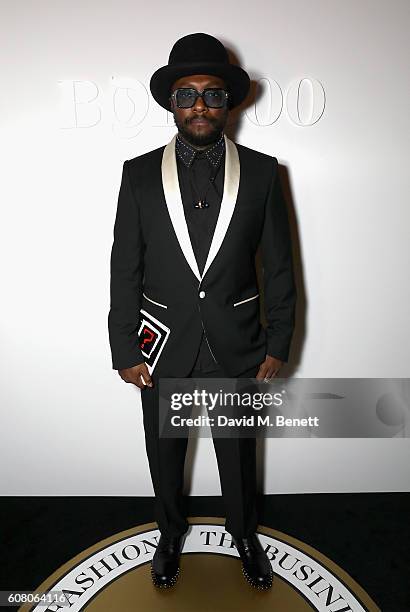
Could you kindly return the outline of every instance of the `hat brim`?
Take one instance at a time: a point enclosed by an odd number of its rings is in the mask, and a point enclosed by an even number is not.
[[[250,85],[250,78],[246,71],[239,66],[232,64],[223,64],[219,62],[192,62],[164,66],[158,69],[152,76],[150,80],[150,89],[153,96],[158,104],[167,110],[171,111],[169,99],[173,83],[178,79],[182,77],[197,74],[206,74],[214,76],[218,76],[225,80],[229,89],[231,95],[230,108],[237,106],[245,99],[249,91]]]

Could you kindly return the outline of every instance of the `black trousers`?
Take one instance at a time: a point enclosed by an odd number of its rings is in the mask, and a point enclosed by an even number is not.
[[[158,387],[159,383],[154,370],[153,377],[154,386],[143,389],[141,393],[146,448],[155,495],[155,519],[162,535],[179,536],[186,532],[189,526],[183,504],[184,469],[188,438],[171,438],[159,437],[159,402]],[[258,522],[256,507],[256,438],[218,438],[214,437],[213,442],[217,460],[222,494],[226,516],[225,529],[236,538],[244,538],[256,531]],[[192,370],[190,378],[230,378],[222,369],[208,373]],[[255,378],[260,364],[240,374],[237,378]]]

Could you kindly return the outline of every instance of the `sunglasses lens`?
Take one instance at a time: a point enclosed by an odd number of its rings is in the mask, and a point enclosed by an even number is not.
[[[204,101],[207,106],[211,108],[220,108],[224,105],[225,99],[225,91],[222,89],[207,89],[204,94]]]
[[[194,89],[179,89],[176,93],[176,102],[178,107],[183,108],[188,108],[192,107],[195,102],[196,97],[196,93]]]

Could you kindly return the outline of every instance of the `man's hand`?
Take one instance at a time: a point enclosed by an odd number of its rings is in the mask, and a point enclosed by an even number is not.
[[[129,368],[118,370],[119,375],[125,382],[134,384],[142,390],[147,386],[152,387],[153,385],[152,380],[149,373],[147,365],[145,363],[141,363]]]
[[[272,378],[276,376],[283,364],[283,361],[270,355],[266,355],[265,361],[261,364],[258,372],[256,378],[259,380],[263,380]]]

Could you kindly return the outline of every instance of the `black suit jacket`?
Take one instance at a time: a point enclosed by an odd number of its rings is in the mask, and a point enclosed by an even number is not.
[[[263,361],[268,354],[287,362],[294,323],[296,294],[293,271],[288,217],[278,178],[278,162],[276,158],[235,143],[225,136],[226,151],[223,200],[205,268],[200,275],[190,240],[180,193],[175,153],[175,135],[168,144],[124,162],[116,215],[111,256],[111,301],[108,322],[113,368],[120,370],[146,361],[138,337],[141,310],[169,329],[169,334],[154,365],[157,376],[184,377],[190,373],[196,357],[203,328],[213,354],[222,368],[233,377]],[[261,326],[258,288],[254,257],[260,244],[263,266],[264,299],[267,328]]]

